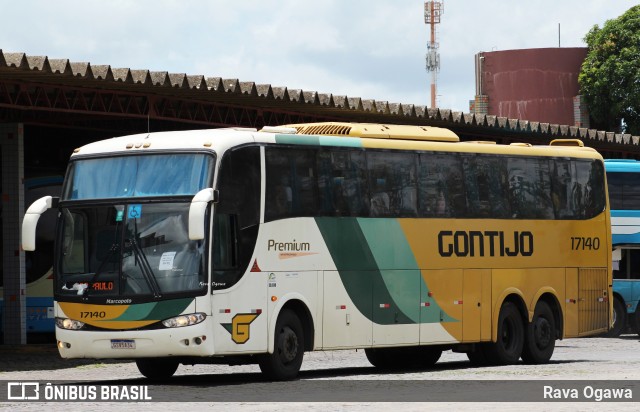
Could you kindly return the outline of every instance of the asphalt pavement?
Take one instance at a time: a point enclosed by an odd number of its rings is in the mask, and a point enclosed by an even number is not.
[[[97,363],[95,359],[64,359],[60,357],[54,339],[52,335],[50,338],[38,338],[39,343],[32,343],[21,345],[10,345],[0,344],[0,372],[11,372],[43,370],[41,371],[69,368]],[[115,363],[119,361],[100,360],[101,363]]]

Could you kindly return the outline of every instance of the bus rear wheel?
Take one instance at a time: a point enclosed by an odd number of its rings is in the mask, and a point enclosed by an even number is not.
[[[550,359],[553,353],[555,346],[556,333],[555,320],[552,310],[547,303],[543,301],[539,301],[536,305],[532,322],[527,325],[525,341],[522,353],[522,358],[525,363],[534,364],[540,364],[547,363]]]
[[[612,327],[607,334],[607,337],[619,337],[622,333],[626,325],[626,309],[624,303],[618,298],[614,298],[613,308],[614,312],[613,315],[613,323]]]
[[[168,359],[146,358],[136,360],[136,364],[141,374],[150,380],[159,381],[165,380],[171,378],[176,371],[179,365],[179,362]]]
[[[522,318],[518,309],[512,302],[504,302],[500,310],[498,322],[497,341],[489,344],[483,347],[483,351],[489,363],[495,365],[503,365],[516,363],[521,356],[524,343],[524,328]]]
[[[290,380],[295,378],[298,374],[303,360],[304,350],[304,337],[302,325],[297,315],[292,310],[284,309],[280,314],[276,323],[274,338],[275,339],[274,353],[263,355],[259,362],[259,366],[264,375],[268,378],[274,380]]]

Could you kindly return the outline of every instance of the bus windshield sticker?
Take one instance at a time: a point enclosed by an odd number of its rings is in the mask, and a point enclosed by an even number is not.
[[[141,204],[131,204],[133,205],[129,205],[127,214],[129,219],[139,219],[141,216]]]
[[[171,252],[164,252],[161,257],[159,265],[159,270],[169,270],[173,269],[173,264],[176,253],[175,251]]]

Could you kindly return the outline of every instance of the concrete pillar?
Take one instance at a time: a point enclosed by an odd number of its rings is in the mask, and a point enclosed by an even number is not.
[[[20,242],[21,224],[24,212],[24,128],[22,123],[0,124],[1,178],[1,227],[3,243],[2,248],[3,290],[3,305],[2,316],[4,336],[4,344],[26,344],[26,303],[25,274],[25,255]]]

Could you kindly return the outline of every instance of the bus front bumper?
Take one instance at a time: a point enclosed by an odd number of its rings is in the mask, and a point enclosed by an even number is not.
[[[214,355],[214,345],[211,326],[208,324],[211,318],[207,319],[199,324],[190,326],[152,330],[108,331],[96,331],[68,330],[56,327],[57,346],[62,358],[130,359],[150,357],[189,356],[201,357]]]

